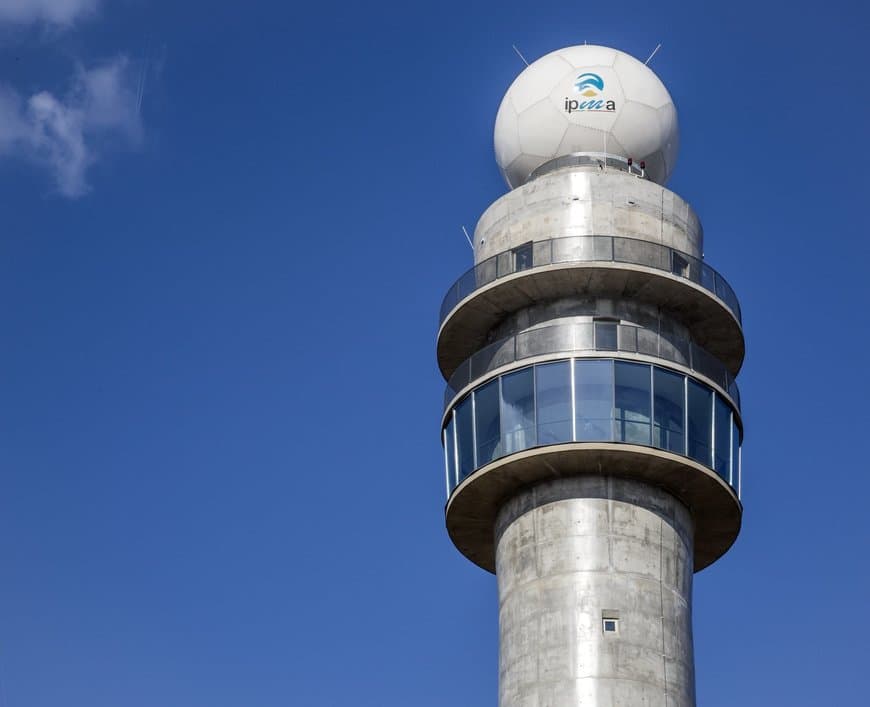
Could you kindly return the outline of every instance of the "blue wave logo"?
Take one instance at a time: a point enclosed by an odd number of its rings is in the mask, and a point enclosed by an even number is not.
[[[586,72],[578,76],[575,82],[575,90],[586,96],[593,96],[604,89],[604,82],[600,75]]]

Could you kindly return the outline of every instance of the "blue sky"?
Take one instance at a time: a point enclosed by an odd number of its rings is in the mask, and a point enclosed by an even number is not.
[[[580,3],[249,3],[70,0],[0,0],[0,490],[0,707],[134,707],[495,705],[497,692],[496,582],[454,551],[443,529],[444,494],[438,426],[443,385],[435,364],[434,339],[441,296],[472,261],[462,233],[504,189],[492,154],[492,126],[499,100],[522,66],[511,44],[532,60],[556,48],[585,41],[610,45],[644,58],[661,42],[652,66],[675,97],[681,124],[682,151],[670,187],[693,204],[705,224],[707,261],[728,278],[742,300],[749,355],[740,380],[746,426],[743,533],[728,556],[695,577],[695,631],[698,702],[706,707],[858,704],[870,688],[867,660],[870,463],[864,448],[868,426],[867,159],[866,9],[859,3]]]

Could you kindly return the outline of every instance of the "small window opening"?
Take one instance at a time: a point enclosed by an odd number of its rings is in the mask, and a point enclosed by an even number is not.
[[[602,628],[604,633],[618,633],[619,627],[619,612],[615,610],[602,610]]]
[[[596,319],[594,323],[595,349],[601,351],[616,351],[618,348],[617,333],[617,323],[614,321],[601,321]]]
[[[531,268],[533,264],[533,244],[531,241],[513,249],[514,261],[514,271],[516,272]]]
[[[689,277],[689,261],[676,252],[672,252],[672,273],[682,277]]]

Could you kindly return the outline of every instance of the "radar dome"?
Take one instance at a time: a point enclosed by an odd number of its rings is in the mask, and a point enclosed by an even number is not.
[[[590,45],[563,48],[548,54],[529,65],[514,81],[503,98],[495,120],[494,143],[497,162],[509,186],[515,188],[525,183],[534,169],[555,158],[578,153],[594,153],[633,158],[635,164],[645,161],[647,177],[660,184],[667,180],[675,164],[679,143],[676,109],[668,91],[651,69],[630,55],[614,49]]]

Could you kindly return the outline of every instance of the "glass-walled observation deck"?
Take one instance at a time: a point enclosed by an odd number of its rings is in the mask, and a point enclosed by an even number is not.
[[[742,427],[739,414],[723,396],[690,376],[655,365],[602,358],[573,358],[528,366],[505,373],[468,392],[447,414],[443,434],[447,496],[467,477],[494,460],[530,448],[573,442],[616,442],[653,447],[688,457],[712,469],[739,494]]]

